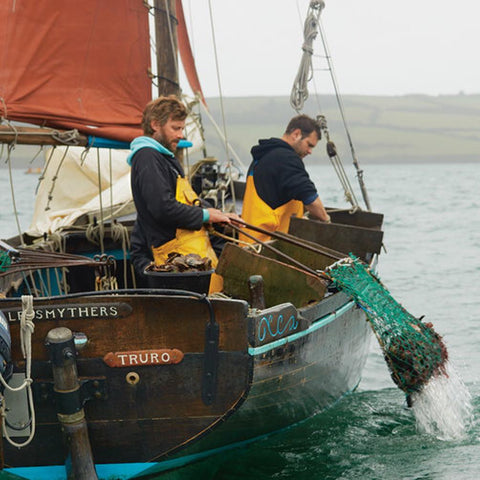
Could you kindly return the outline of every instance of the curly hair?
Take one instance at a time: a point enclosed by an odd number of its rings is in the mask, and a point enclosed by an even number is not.
[[[170,117],[173,120],[185,120],[188,114],[188,111],[185,105],[174,95],[170,95],[168,96],[162,96],[149,102],[146,106],[143,113],[141,125],[145,135],[152,135],[154,132],[151,126],[151,121],[157,121],[163,127]]]

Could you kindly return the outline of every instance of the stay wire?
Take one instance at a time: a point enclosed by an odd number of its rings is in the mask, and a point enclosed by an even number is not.
[[[230,186],[232,198],[233,205],[235,206],[236,202],[234,186],[232,179],[232,174],[231,161],[229,155],[229,146],[226,123],[222,89],[221,80],[217,50],[213,14],[211,0],[208,1],[209,8],[209,12],[212,36],[214,54],[216,69],[217,80],[219,92],[220,105],[221,111],[223,128],[224,144],[227,162],[227,169],[230,180]]]

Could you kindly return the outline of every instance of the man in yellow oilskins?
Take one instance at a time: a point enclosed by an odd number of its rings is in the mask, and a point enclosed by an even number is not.
[[[177,97],[172,95],[165,97],[160,97],[148,103],[143,113],[142,126],[145,136],[137,137],[131,144],[132,151],[126,161],[132,166],[131,177],[131,188],[137,212],[137,217],[132,235],[132,243],[138,238],[150,248],[156,265],[164,264],[169,253],[176,252],[182,255],[194,253],[211,259],[214,268],[217,263],[217,258],[211,246],[207,231],[202,227],[206,223],[230,223],[231,214],[226,214],[214,208],[202,208],[199,204],[198,197],[191,187],[181,165],[175,157],[174,153],[180,140],[184,138],[185,121],[188,114],[186,107]],[[221,277],[217,278],[212,277],[210,291],[217,291],[221,289]],[[132,258],[133,264],[138,264],[137,259]],[[135,248],[131,256],[135,256]]]
[[[242,214],[243,221],[270,231],[288,232],[291,216],[302,217],[306,208],[311,217],[330,223],[330,218],[320,199],[315,186],[310,179],[302,159],[310,154],[321,137],[320,127],[316,121],[306,115],[298,115],[291,119],[282,138],[274,138],[259,140],[259,144],[251,149],[253,160],[248,171]],[[268,235],[251,232],[258,239],[263,241],[271,239]]]

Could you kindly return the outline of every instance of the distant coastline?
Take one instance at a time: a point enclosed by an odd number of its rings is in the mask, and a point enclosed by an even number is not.
[[[480,95],[448,95],[432,96],[431,95],[377,96],[345,95],[343,101],[350,133],[358,160],[362,163],[467,163],[480,161]],[[228,97],[223,100],[228,140],[244,163],[248,165],[250,161],[250,148],[261,138],[281,136],[287,122],[296,113],[289,105],[289,97]],[[350,163],[352,157],[334,95],[320,95],[316,98],[310,97],[305,110],[307,114],[314,116],[320,113],[326,117],[331,139],[335,142],[338,152],[345,163]],[[12,154],[12,166],[17,169],[42,166],[43,160],[41,154],[31,163],[32,159],[38,152],[38,148],[18,145]],[[206,116],[202,115],[208,147],[207,155],[225,159],[225,147]],[[209,98],[207,102],[211,113],[219,124],[222,117],[219,98]],[[322,143],[314,155],[319,155],[328,162]],[[0,168],[5,168],[6,152],[4,148]],[[322,112],[316,111],[319,104]]]

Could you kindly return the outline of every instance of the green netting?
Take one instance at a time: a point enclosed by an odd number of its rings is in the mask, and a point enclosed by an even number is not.
[[[354,299],[365,311],[382,349],[393,380],[404,392],[409,393],[420,390],[427,381],[443,367],[448,357],[447,351],[442,339],[433,329],[431,323],[424,323],[404,309],[391,295],[376,276],[355,256],[351,255],[349,259],[342,260],[329,269],[328,273],[338,288],[351,295]]]
[[[9,252],[1,251],[0,252],[0,272],[4,272],[7,270],[11,263],[11,259],[8,253]]]

